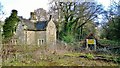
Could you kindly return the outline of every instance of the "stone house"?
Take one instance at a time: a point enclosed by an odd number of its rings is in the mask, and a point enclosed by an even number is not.
[[[13,41],[15,45],[16,43],[20,45],[26,44],[29,45],[47,45],[51,44],[49,45],[57,43],[56,42],[56,26],[52,19],[52,17],[50,14],[49,20],[41,21],[37,21],[36,17],[35,19],[35,15],[36,14],[32,13],[29,15],[31,16],[30,19],[25,19],[21,17],[19,17],[21,21],[19,22],[18,27],[16,30],[15,37],[12,41]]]

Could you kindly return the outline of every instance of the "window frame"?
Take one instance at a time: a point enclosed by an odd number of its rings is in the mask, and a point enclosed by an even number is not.
[[[38,39],[38,45],[43,45],[44,43],[44,39]]]

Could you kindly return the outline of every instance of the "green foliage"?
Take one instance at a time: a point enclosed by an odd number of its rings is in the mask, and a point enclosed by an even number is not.
[[[89,59],[93,59],[94,57],[94,55],[89,53],[85,55],[87,56],[86,57]]]
[[[68,43],[71,43],[75,41],[75,39],[73,35],[69,34],[65,36],[63,36],[63,40]]]
[[[117,63],[120,63],[120,57],[116,57],[112,58],[113,61]]]
[[[101,36],[103,39],[104,37],[110,40],[114,40],[119,41],[120,39],[120,16],[115,16],[117,17],[111,18],[113,19],[109,21],[102,31]]]
[[[2,29],[1,21],[0,24],[0,45],[2,42],[2,34],[1,27]]]
[[[102,39],[97,41],[101,44],[112,45],[113,46],[114,45],[115,46],[119,46],[120,42],[118,41],[110,40],[104,39]]]
[[[63,48],[62,50],[61,48],[62,52],[60,55],[59,53],[55,54],[49,53],[48,55],[46,52],[47,50],[45,49],[48,49],[43,46],[39,47],[34,45],[32,46],[25,45],[21,46],[16,46],[12,47],[14,48],[18,51],[15,54],[17,55],[15,59],[14,55],[8,55],[7,61],[6,59],[2,64],[4,66],[79,66],[84,65],[91,66],[95,65],[93,66],[111,66],[115,65],[113,66],[117,65],[116,63],[106,62],[102,61],[102,64],[101,61],[91,60],[86,59],[86,57],[84,58],[85,57],[81,58],[80,56],[86,56],[86,55],[86,53],[76,52],[71,52],[69,51],[65,53],[63,53]],[[94,54],[95,57],[95,54],[94,53],[90,54],[87,54],[89,56],[91,56],[92,55],[92,58]],[[38,59],[40,58],[41,55],[42,57],[42,59]],[[46,50],[45,52],[43,51]],[[3,59],[5,58],[4,56]],[[5,48],[6,50],[6,47]],[[40,54],[41,53],[43,54]]]
[[[108,35],[109,37],[109,39],[118,40],[120,40],[120,17],[116,17],[118,18],[112,19],[115,21],[110,22],[108,26],[108,30],[110,31]]]
[[[75,39],[77,41],[78,41],[87,35],[88,33],[93,32],[94,32],[94,27],[95,25],[93,24],[93,20],[98,17],[97,16],[99,13],[100,15],[103,10],[101,5],[97,5],[96,3],[89,3],[83,2],[82,4],[79,0],[79,2],[55,2],[55,6],[54,4],[51,8],[52,11],[58,11],[57,15],[58,14],[59,14],[58,17],[59,15],[58,19],[59,17],[58,22],[60,23],[57,23],[58,31],[58,33],[60,37],[61,40],[61,38],[66,41],[69,42],[73,41]],[[61,33],[64,34],[66,35],[61,36]],[[54,2],[55,1],[51,2],[54,3]],[[85,25],[88,24],[90,25]],[[70,37],[67,36],[69,35]],[[70,39],[67,39],[68,38]],[[73,40],[70,40],[71,39]]]
[[[120,57],[118,57],[117,60],[118,63],[120,63]]]
[[[19,21],[19,19],[17,15],[17,10],[12,10],[12,11],[11,15],[7,18],[5,20],[5,24],[3,26],[3,33],[4,39],[7,39],[12,37],[16,31],[17,26]]]
[[[78,57],[85,54],[80,53],[67,53],[63,55],[65,56],[76,57]]]
[[[105,11],[103,18],[104,17],[103,20],[104,20],[104,22],[107,22],[103,24],[103,29],[101,33],[101,38],[106,38],[110,40],[117,40],[117,41],[120,41],[120,14],[119,14],[120,7],[119,7],[120,6],[119,1],[117,2],[116,1],[113,1],[113,3],[111,3],[111,5],[110,5],[109,10]],[[106,18],[108,21],[105,20]],[[114,11],[113,9],[115,9]],[[104,16],[105,16],[105,17]]]

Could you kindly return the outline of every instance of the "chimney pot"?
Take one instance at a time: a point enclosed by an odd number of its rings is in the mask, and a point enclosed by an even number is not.
[[[50,15],[49,20],[53,19],[52,18],[52,15]]]
[[[36,17],[36,16],[34,12],[30,12],[30,20],[35,22],[37,20]]]

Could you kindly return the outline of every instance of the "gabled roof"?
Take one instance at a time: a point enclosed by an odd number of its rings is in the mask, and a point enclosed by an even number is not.
[[[25,19],[23,19],[23,22],[26,27],[27,25],[27,30],[30,30],[35,29],[34,24],[34,23],[29,20]]]
[[[26,30],[37,31],[42,31],[46,30],[46,27],[49,21],[43,21],[31,22],[30,20],[26,19],[22,19],[23,22],[25,26],[27,26]]]
[[[49,20],[44,21],[41,21],[33,22],[28,19],[25,19],[21,16],[19,16],[19,17],[22,22],[25,27],[26,25],[26,29],[25,30],[38,31],[42,31],[46,30],[46,28],[48,24],[49,21],[51,20],[52,16],[53,15],[50,15]]]

